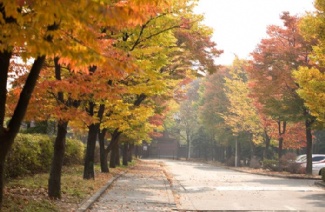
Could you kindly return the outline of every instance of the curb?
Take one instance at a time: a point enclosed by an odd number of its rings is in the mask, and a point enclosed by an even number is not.
[[[291,179],[297,179],[314,180],[318,180],[321,178],[310,176],[300,176],[288,175],[284,175],[273,173],[264,173],[252,172],[244,170],[242,170],[230,167],[225,167],[227,168],[231,170],[232,170],[240,172],[253,174],[260,175],[268,176],[273,177],[277,177]]]
[[[323,181],[315,181],[314,184],[318,186],[325,187],[325,182]]]
[[[177,209],[176,197],[174,192],[173,189],[173,182],[175,182],[171,179],[169,177],[168,171],[166,170],[165,165],[164,163],[157,162],[157,163],[162,169],[163,174],[165,178],[162,180],[164,180],[165,188],[167,192],[168,198],[173,211],[176,211]]]
[[[214,165],[212,166],[217,166],[221,167],[235,171],[241,172],[244,173],[248,173],[252,174],[268,176],[273,177],[277,177],[291,179],[298,179],[315,180],[320,180],[320,177],[309,175],[295,176],[297,175],[286,175],[274,173],[270,172],[271,173],[256,172],[252,172],[248,170],[239,169],[235,167],[233,167],[222,165],[215,165],[212,163],[207,162],[207,164]]]
[[[126,173],[128,171],[125,171],[112,178],[99,190],[93,195],[88,199],[82,203],[80,207],[75,211],[77,212],[84,212],[91,207],[91,205],[101,197],[101,196],[114,182],[115,181],[120,177]]]

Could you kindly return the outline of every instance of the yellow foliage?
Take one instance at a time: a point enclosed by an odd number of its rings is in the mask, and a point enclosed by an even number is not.
[[[318,69],[314,68],[300,67],[299,70],[294,72],[293,74],[296,80],[299,85],[298,94],[305,100],[305,105],[309,110],[312,115],[316,117],[319,122],[325,124],[325,74],[319,71]]]

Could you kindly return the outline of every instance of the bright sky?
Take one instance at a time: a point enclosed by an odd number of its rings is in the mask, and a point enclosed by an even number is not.
[[[231,65],[235,54],[241,59],[247,59],[249,55],[255,48],[262,38],[266,38],[266,29],[268,25],[283,25],[279,17],[283,11],[289,11],[291,15],[303,15],[307,11],[314,11],[313,0],[200,0],[199,5],[196,9],[196,13],[205,14],[205,19],[204,24],[213,28],[214,30],[213,41],[217,42],[217,48],[225,51],[216,61],[218,64]]]

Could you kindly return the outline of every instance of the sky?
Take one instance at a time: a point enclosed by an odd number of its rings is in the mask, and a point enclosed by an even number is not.
[[[214,32],[212,40],[216,42],[218,49],[224,50],[224,52],[216,61],[217,64],[227,65],[231,65],[236,54],[241,59],[248,59],[250,54],[261,40],[266,37],[266,28],[270,25],[282,25],[283,22],[279,18],[281,13],[284,11],[288,11],[292,15],[297,15],[302,16],[308,11],[314,11],[313,0],[200,0],[198,6],[195,10],[196,13],[204,14],[205,17],[204,24],[214,29]]]

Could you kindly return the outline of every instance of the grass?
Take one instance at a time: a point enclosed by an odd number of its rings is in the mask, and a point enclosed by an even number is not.
[[[31,212],[67,211],[71,211],[77,208],[83,200],[88,198],[104,185],[106,184],[108,180],[134,165],[135,162],[131,162],[128,167],[121,166],[110,170],[110,173],[100,173],[100,166],[95,166],[95,180],[85,180],[82,178],[83,174],[83,166],[77,166],[63,167],[63,173],[61,179],[61,188],[62,198],[59,200],[53,200],[48,198],[47,194],[47,190],[49,174],[39,174],[11,180],[6,183],[2,212],[16,211]]]

